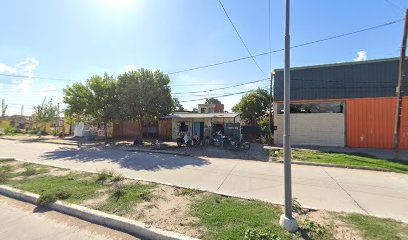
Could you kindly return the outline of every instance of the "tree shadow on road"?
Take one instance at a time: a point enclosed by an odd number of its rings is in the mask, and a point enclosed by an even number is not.
[[[156,171],[164,169],[177,169],[189,166],[202,166],[211,164],[208,160],[195,157],[179,156],[175,155],[140,152],[133,152],[121,150],[92,147],[76,148],[63,147],[52,151],[46,152],[41,156],[46,160],[71,160],[75,162],[87,163],[88,162],[102,162],[104,161],[119,164],[121,168],[126,168],[132,170],[141,170]]]

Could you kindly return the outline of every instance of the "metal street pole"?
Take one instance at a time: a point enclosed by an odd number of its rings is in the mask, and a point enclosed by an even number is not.
[[[284,156],[284,170],[285,208],[285,212],[280,218],[279,224],[286,230],[290,232],[294,232],[298,229],[298,225],[296,220],[292,216],[292,199],[291,176],[291,156],[290,133],[290,26],[290,0],[286,0],[286,9],[285,32],[285,48],[284,71],[284,134],[283,138]]]

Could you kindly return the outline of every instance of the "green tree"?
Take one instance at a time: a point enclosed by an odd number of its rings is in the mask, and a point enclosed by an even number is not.
[[[232,108],[233,111],[239,113],[242,119],[250,122],[255,123],[257,119],[265,115],[265,113],[269,110],[270,100],[270,95],[267,90],[262,89],[258,88],[257,90],[251,92],[244,95],[241,99],[239,103]]]
[[[57,117],[58,107],[53,105],[52,100],[52,99],[47,103],[45,103],[46,99],[45,97],[41,105],[33,106],[34,113],[33,113],[32,117],[34,121],[40,123],[43,127],[44,132],[46,129],[46,124],[51,122],[55,119],[56,115]]]
[[[205,102],[205,104],[221,104],[221,101],[215,98],[211,97],[212,98],[207,98]]]
[[[184,111],[186,110],[183,106],[179,101],[178,98],[173,98],[174,104],[174,110],[177,111]]]
[[[118,79],[119,103],[121,107],[122,118],[129,120],[139,120],[141,125],[143,123],[149,123],[157,121],[161,116],[169,114],[174,108],[175,104],[171,94],[171,89],[169,85],[170,81],[169,77],[160,71],[155,71],[155,72],[142,68],[137,71],[129,72],[119,75]]]
[[[118,120],[119,116],[118,113],[119,109],[118,102],[117,81],[113,76],[109,76],[105,73],[103,77],[96,75],[87,80],[85,84],[81,83],[75,83],[71,86],[64,89],[64,102],[68,105],[66,109],[66,113],[74,122],[83,121],[103,124],[105,132],[105,140],[107,140],[107,127],[108,123]]]

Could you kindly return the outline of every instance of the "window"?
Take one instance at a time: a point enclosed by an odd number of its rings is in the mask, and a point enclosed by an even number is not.
[[[293,113],[343,113],[343,107],[344,103],[342,102],[320,102],[318,103],[294,103],[290,104],[290,112]],[[284,113],[283,104],[278,104],[278,114],[282,114]]]

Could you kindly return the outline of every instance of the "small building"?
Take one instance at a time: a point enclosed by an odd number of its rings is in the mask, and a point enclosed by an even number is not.
[[[218,103],[214,104],[199,104],[197,105],[198,113],[224,113],[224,104]]]
[[[393,144],[396,107],[397,106],[396,89],[398,78],[398,72],[399,58],[366,61],[291,68],[291,116],[290,120],[291,126],[291,145],[305,145],[349,147],[385,148],[392,148]],[[274,94],[274,125],[278,128],[274,132],[274,141],[278,144],[283,144],[283,100],[284,74],[283,69],[279,69],[275,71]],[[400,140],[400,149],[408,149],[408,98],[404,96],[403,101]],[[405,75],[408,76],[408,61],[406,61]],[[408,84],[405,84],[403,91],[408,94]]]
[[[162,122],[163,125],[166,120],[168,122],[164,125],[168,128],[167,132],[171,129],[171,136],[172,140],[176,140],[180,136],[184,134],[191,136],[195,135],[199,136],[202,141],[207,137],[211,137],[214,132],[220,131],[224,131],[224,127],[226,123],[240,123],[240,117],[238,113],[174,113],[171,115],[162,117],[159,123]],[[167,130],[162,126],[163,130],[159,125],[159,132]]]

